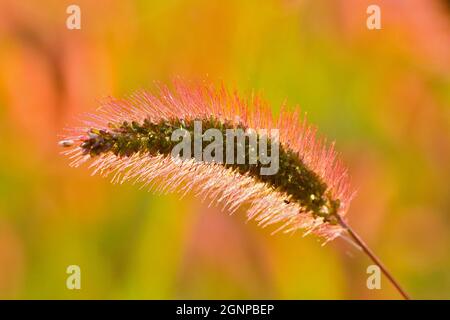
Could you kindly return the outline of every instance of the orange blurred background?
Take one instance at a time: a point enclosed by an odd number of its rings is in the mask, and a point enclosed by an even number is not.
[[[335,142],[346,163],[358,192],[349,212],[350,223],[365,239],[414,298],[450,299],[450,2],[442,0],[317,0],[217,1],[213,0],[107,1],[24,1],[0,0],[0,299],[88,298],[133,299],[199,298],[298,299],[388,299],[400,297],[384,277],[381,290],[366,289],[368,259],[359,251],[340,239],[323,247],[316,238],[275,234],[246,222],[244,212],[230,216],[191,197],[181,200],[172,195],[154,195],[130,185],[115,186],[100,177],[91,177],[87,168],[71,169],[57,146],[58,134],[82,112],[95,110],[98,98],[110,95],[121,97],[141,88],[153,89],[153,81],[168,82],[175,77],[221,81],[245,95],[255,90],[262,93],[276,111],[285,99],[292,106],[298,104],[320,131]],[[81,266],[81,290],[66,289],[66,266],[74,264]],[[381,9],[382,30],[367,30],[367,5],[376,3]],[[76,3],[81,9],[81,30],[66,29],[66,7]]]

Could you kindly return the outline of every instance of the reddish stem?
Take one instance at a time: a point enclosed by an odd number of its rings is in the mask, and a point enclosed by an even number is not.
[[[375,264],[379,266],[383,273],[395,287],[398,291],[403,297],[404,299],[408,300],[410,299],[409,295],[405,292],[389,271],[387,269],[381,261],[372,251],[367,245],[345,222],[339,215],[337,215],[338,221],[341,226],[348,232],[351,237],[362,249],[370,258]]]

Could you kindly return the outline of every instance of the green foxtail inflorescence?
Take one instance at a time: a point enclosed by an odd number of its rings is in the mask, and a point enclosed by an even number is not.
[[[248,219],[254,219],[262,226],[280,224],[275,231],[292,232],[300,229],[324,238],[326,243],[346,232],[352,241],[364,251],[379,267],[404,298],[410,298],[377,257],[345,221],[345,216],[354,193],[350,187],[346,170],[337,157],[333,144],[329,145],[316,134],[316,129],[299,117],[299,113],[282,110],[277,118],[273,117],[270,109],[256,94],[247,100],[226,90],[223,86],[218,88],[206,83],[193,85],[180,81],[175,81],[173,90],[162,85],[156,95],[145,91],[136,93],[126,99],[106,98],[96,113],[87,115],[81,127],[71,127],[59,144],[66,149],[63,153],[72,159],[71,165],[76,167],[89,160],[94,175],[112,176],[112,183],[122,183],[130,180],[156,191],[186,193],[195,192],[197,196],[219,204],[231,213],[245,205]],[[208,149],[212,139],[203,139],[211,129],[217,134],[214,140],[214,157],[198,156],[197,149]],[[230,149],[227,134],[229,130],[251,133],[248,137],[249,141],[264,141],[264,144],[252,144],[233,136]],[[183,154],[173,153],[178,150],[179,140],[173,139],[174,135],[185,141],[185,137],[194,136],[194,144],[189,138],[181,149]],[[268,157],[276,163],[276,171],[265,171]],[[196,137],[199,122],[206,133],[200,132],[200,141]],[[268,134],[274,130],[278,133],[274,136]]]
[[[162,86],[158,95],[140,91],[127,99],[117,100],[112,98],[105,100],[97,113],[89,116],[84,127],[71,129],[71,134],[64,137],[60,144],[70,150],[64,152],[72,157],[74,167],[90,159],[95,172],[106,176],[112,173],[114,182],[133,180],[161,191],[177,191],[184,194],[191,190],[196,190],[197,194],[214,202],[222,203],[232,213],[244,204],[249,204],[248,218],[254,218],[263,226],[278,223],[282,224],[276,231],[282,229],[286,232],[304,229],[307,233],[311,232],[330,240],[340,235],[343,229],[337,222],[344,217],[353,194],[350,190],[346,171],[338,160],[333,148],[317,137],[315,129],[299,118],[298,113],[285,111],[276,119],[271,115],[270,108],[256,95],[249,101],[239,98],[237,94],[229,92],[222,87],[218,89],[208,84],[192,85],[177,81],[172,90]],[[201,121],[203,130],[216,129],[225,134],[227,129],[255,130],[258,141],[263,138],[259,130],[279,129],[278,171],[274,174],[262,175],[260,170],[263,165],[260,161],[253,163],[197,161],[193,158],[174,158],[171,152],[179,142],[171,139],[175,130],[182,129],[189,134],[195,134],[194,121]],[[249,158],[250,146],[244,145],[245,159]],[[274,141],[268,138],[269,150]],[[220,150],[226,151],[225,140]],[[202,148],[210,143],[202,140]],[[238,151],[235,144],[234,156]]]

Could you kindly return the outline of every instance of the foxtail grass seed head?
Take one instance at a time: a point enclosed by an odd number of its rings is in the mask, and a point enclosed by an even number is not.
[[[72,159],[71,165],[76,167],[89,160],[94,175],[112,176],[112,182],[119,183],[131,180],[156,191],[186,193],[191,192],[212,203],[218,203],[232,213],[244,204],[248,204],[247,218],[256,220],[262,227],[278,223],[277,231],[291,232],[301,229],[307,233],[313,233],[329,241],[340,235],[345,229],[337,222],[344,217],[354,193],[350,188],[346,170],[337,158],[333,143],[329,145],[321,138],[316,136],[316,129],[299,117],[299,113],[283,110],[277,118],[273,117],[270,108],[257,95],[245,100],[222,87],[217,88],[209,84],[190,84],[176,80],[172,90],[162,85],[155,94],[144,91],[138,92],[125,99],[109,98],[103,101],[96,113],[86,115],[81,127],[67,128],[69,133],[58,144],[66,149],[63,153]]]

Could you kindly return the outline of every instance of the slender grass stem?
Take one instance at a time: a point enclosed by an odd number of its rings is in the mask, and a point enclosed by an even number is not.
[[[410,297],[395,279],[378,257],[374,253],[367,245],[358,234],[354,232],[352,228],[347,224],[345,222],[339,215],[337,215],[338,221],[341,226],[346,230],[351,237],[362,249],[376,265],[378,265],[384,274],[394,286],[402,296],[405,300],[410,300]]]

